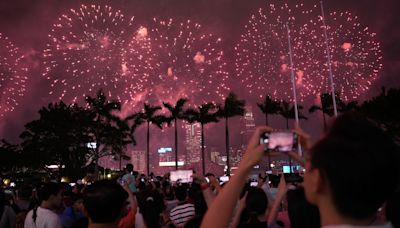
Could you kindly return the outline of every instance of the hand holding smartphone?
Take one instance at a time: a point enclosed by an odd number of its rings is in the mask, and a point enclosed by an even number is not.
[[[267,144],[266,151],[288,152],[291,151],[296,150],[298,142],[298,138],[296,133],[288,131],[279,131],[275,132],[267,132],[263,134],[260,138],[260,144]]]

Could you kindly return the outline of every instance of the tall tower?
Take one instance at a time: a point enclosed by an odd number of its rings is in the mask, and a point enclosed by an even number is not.
[[[131,164],[133,164],[135,170],[141,173],[144,173],[146,170],[145,151],[139,150],[133,150],[135,151],[131,151]]]
[[[252,110],[252,106],[248,105],[245,108],[245,113],[243,117],[242,118],[242,125],[241,129],[242,139],[242,145],[247,145],[255,129],[255,123],[254,116]]]
[[[186,164],[191,164],[200,162],[201,144],[201,127],[200,123],[196,123],[192,124],[187,123],[185,124],[186,138],[186,147],[187,153],[186,160],[187,160]]]

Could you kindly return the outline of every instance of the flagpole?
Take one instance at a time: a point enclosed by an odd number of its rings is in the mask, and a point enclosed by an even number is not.
[[[295,79],[294,68],[293,57],[291,41],[290,29],[288,23],[286,23],[287,33],[288,40],[289,54],[290,61],[291,67],[291,77],[293,94],[294,102],[295,116],[295,120],[298,125],[299,125],[299,119],[297,101],[297,97]],[[302,155],[302,149],[300,143],[298,143],[298,152],[301,157]]]
[[[325,19],[324,7],[323,6],[323,1],[320,1],[321,6],[322,18],[324,30],[325,41],[328,65],[329,69],[329,79],[331,87],[331,91],[333,104],[334,114],[336,118],[338,114],[337,111],[337,106],[336,101],[334,84],[333,79],[333,75],[331,61],[331,56],[330,52],[329,45],[327,30]]]

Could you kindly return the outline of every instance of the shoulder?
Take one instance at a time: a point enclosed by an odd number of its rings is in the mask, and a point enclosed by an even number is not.
[[[173,216],[177,214],[180,214],[184,212],[184,213],[191,212],[193,211],[194,213],[194,205],[192,204],[185,204],[177,206],[171,210],[170,215]]]

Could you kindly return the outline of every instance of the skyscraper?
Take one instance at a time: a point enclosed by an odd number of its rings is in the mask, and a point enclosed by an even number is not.
[[[242,124],[241,130],[242,138],[242,145],[247,145],[255,129],[255,123],[254,116],[252,110],[252,106],[248,105],[245,108],[245,113],[243,117],[242,118]]]
[[[200,123],[196,123],[192,124],[187,123],[185,124],[186,136],[186,148],[187,152],[186,161],[187,159],[186,164],[191,164],[200,162],[201,144],[201,127]]]
[[[142,173],[144,173],[146,170],[145,151],[139,150],[133,150],[135,151],[131,151],[131,164],[134,165],[134,169],[139,172]]]

